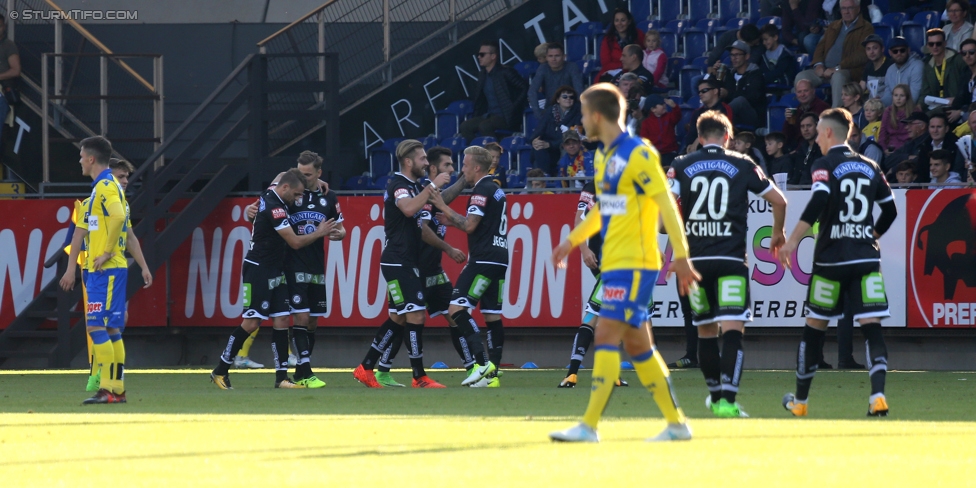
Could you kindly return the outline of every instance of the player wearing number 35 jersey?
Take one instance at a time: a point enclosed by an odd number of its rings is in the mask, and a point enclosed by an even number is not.
[[[879,319],[890,316],[880,265],[880,251],[878,240],[890,227],[897,214],[892,192],[877,163],[858,154],[845,143],[853,121],[845,109],[831,109],[823,113],[818,124],[818,142],[824,155],[811,166],[813,186],[810,200],[789,240],[779,253],[780,261],[789,268],[790,258],[800,241],[817,219],[821,226],[814,250],[812,273],[808,288],[806,325],[799,348],[796,374],[797,390],[784,396],[783,405],[796,416],[806,416],[809,389],[821,357],[825,331],[829,320],[843,318],[845,311],[845,302],[851,301],[846,308],[860,324],[867,343],[867,359],[871,383],[868,416],[887,416],[888,408],[884,392],[887,363],[887,352]],[[876,222],[873,218],[872,209],[878,203],[882,212]]]
[[[765,198],[773,207],[773,226],[771,247],[774,251],[786,241],[783,231],[786,203],[782,194],[766,177],[761,169],[744,155],[723,149],[732,133],[732,125],[723,113],[710,112],[698,118],[697,125],[701,149],[674,161],[668,175],[674,181],[670,188],[678,195],[692,260],[702,276],[701,285],[689,294],[693,323],[698,329],[699,363],[710,393],[705,404],[719,417],[747,417],[735,399],[743,370],[742,340],[745,323],[752,321],[748,266],[746,260],[747,221],[750,192]],[[719,327],[720,323],[724,347],[719,353]]]

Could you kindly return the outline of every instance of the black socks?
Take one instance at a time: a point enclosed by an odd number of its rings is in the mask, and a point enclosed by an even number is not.
[[[479,365],[486,365],[489,359],[481,341],[477,324],[465,308],[451,315],[457,325],[461,334],[465,339],[468,345],[469,351]]]
[[[866,352],[867,366],[870,375],[872,395],[884,393],[887,367],[887,348],[883,337],[880,323],[861,324],[861,330],[866,339]]]
[[[287,379],[288,367],[288,347],[289,337],[288,329],[272,329],[272,348],[274,364],[276,376],[276,383]]]
[[[365,370],[373,370],[380,357],[391,343],[395,334],[402,334],[403,327],[397,324],[391,319],[388,318],[381,326],[377,332],[371,345],[361,364]]]
[[[583,360],[594,338],[594,331],[592,327],[587,324],[581,324],[574,339],[573,348],[568,374],[577,374]]]
[[[823,348],[825,332],[807,325],[804,328],[802,339],[798,349],[796,376],[796,388],[795,399],[802,401],[807,400],[812,381],[823,355]]]
[[[732,330],[722,333],[723,343],[721,362],[721,397],[734,404],[742,372],[743,360],[742,339],[743,335],[741,331]]]
[[[251,335],[240,326],[238,326],[232,333],[216,367],[214,373],[218,375],[224,375],[228,374],[230,366],[242,347],[245,340]]]
[[[710,338],[698,338],[697,343],[700,368],[702,372],[711,397],[712,402],[716,403],[720,400],[722,391],[721,376],[721,357],[719,349],[719,337],[712,337]]]
[[[497,367],[501,367],[503,344],[504,346],[504,332],[503,325],[501,320],[486,322],[488,353],[490,361]]]

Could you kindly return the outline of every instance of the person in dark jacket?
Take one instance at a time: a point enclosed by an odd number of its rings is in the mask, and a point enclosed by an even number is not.
[[[459,130],[463,137],[469,141],[474,138],[476,131],[483,136],[496,136],[496,132],[500,130],[518,131],[527,98],[527,83],[514,69],[500,64],[497,42],[486,41],[481,44],[478,54],[478,61],[482,69],[479,73],[477,85],[474,94],[473,116],[460,124]]]
[[[766,84],[774,84],[791,86],[798,70],[797,56],[780,43],[780,30],[773,24],[767,24],[761,30],[762,43],[765,49],[761,63],[758,63]]]
[[[762,72],[757,65],[749,61],[750,46],[742,41],[735,41],[729,48],[731,60],[731,71],[724,74],[724,80],[719,80],[722,84],[722,98],[732,109],[735,114],[735,122],[737,128],[743,125],[753,128],[765,126],[765,111],[766,107],[765,82]],[[710,69],[709,76],[713,76],[715,72]]]
[[[788,177],[788,183],[791,185],[812,185],[812,179],[811,168],[813,163],[823,155],[817,141],[817,125],[819,120],[819,116],[811,112],[807,112],[800,116],[800,122],[799,126],[802,139],[799,145],[792,155],[794,159],[793,170]]]
[[[765,48],[760,44],[760,32],[758,27],[753,24],[746,24],[738,30],[730,30],[723,33],[716,42],[714,47],[709,52],[707,58],[707,66],[713,66],[722,59],[724,52],[736,41],[742,41],[750,46],[750,62],[758,63]]]
[[[530,137],[533,150],[533,166],[544,170],[550,175],[556,175],[558,171],[557,163],[561,153],[560,149],[563,139],[563,133],[571,128],[582,129],[577,127],[581,125],[581,111],[577,93],[571,86],[565,85],[558,89],[553,99],[549,101],[549,109]]]

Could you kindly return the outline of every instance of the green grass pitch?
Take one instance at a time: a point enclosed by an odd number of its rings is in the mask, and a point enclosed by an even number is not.
[[[657,444],[643,442],[665,427],[662,417],[632,371],[622,374],[633,386],[616,389],[600,427],[600,445],[553,444],[546,434],[577,422],[588,401],[589,372],[583,372],[576,390],[555,389],[564,370],[506,371],[500,389],[471,389],[459,387],[464,372],[431,370],[430,375],[450,387],[444,390],[365,389],[346,371],[327,371],[318,375],[329,385],[321,390],[274,390],[271,371],[231,372],[235,391],[217,391],[204,370],[127,371],[128,405],[80,406],[87,372],[0,372],[0,486],[302,486],[608,486],[613,482],[651,486],[877,486],[971,486],[976,483],[974,373],[889,372],[887,390],[891,413],[887,419],[867,418],[868,377],[865,372],[820,372],[814,381],[808,418],[794,419],[779,405],[782,394],[793,389],[793,373],[746,371],[739,399],[752,419],[715,419],[704,407],[706,389],[698,371],[677,371],[672,376],[678,399],[689,417],[696,438],[689,442]],[[394,371],[394,378],[409,382],[409,372]]]

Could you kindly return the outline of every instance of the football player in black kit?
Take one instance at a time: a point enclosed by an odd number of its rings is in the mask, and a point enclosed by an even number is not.
[[[472,146],[465,149],[462,169],[463,179],[474,188],[469,199],[465,216],[459,215],[448,206],[437,190],[433,188],[431,201],[442,214],[437,215],[438,220],[463,230],[468,236],[469,260],[458,278],[454,288],[449,313],[460,329],[477,364],[462,382],[462,386],[487,387],[497,387],[501,385],[495,373],[501,360],[504,341],[504,334],[502,322],[502,306],[505,295],[504,285],[509,259],[507,235],[507,201],[504,193],[497,184],[492,181],[489,171],[492,161],[491,154],[482,147]],[[488,352],[483,348],[477,325],[468,311],[479,304],[486,321]]]
[[[428,314],[431,319],[443,315],[449,322],[453,342],[466,369],[475,364],[464,339],[460,334],[448,313],[453,288],[449,278],[441,266],[442,252],[458,263],[465,263],[466,254],[443,241],[448,228],[431,215],[433,206],[429,203],[424,207],[423,218],[421,255],[418,264],[425,283],[425,294]],[[427,151],[429,180],[421,181],[421,186],[426,186],[430,180],[437,180],[440,174],[453,175],[454,171],[451,149],[436,146]],[[405,387],[390,376],[390,368],[402,342],[394,337],[381,357],[374,374],[378,383],[385,387]],[[410,351],[410,359],[423,358],[422,330],[407,336],[405,341]],[[441,384],[424,376],[413,380],[412,386],[416,388],[443,388]],[[449,204],[459,194],[464,185],[463,180],[442,194]]]
[[[859,154],[846,144],[853,121],[846,109],[836,108],[822,112],[819,122],[817,142],[824,155],[811,165],[812,193],[809,202],[788,241],[779,251],[779,260],[787,269],[792,266],[790,258],[814,223],[819,220],[820,229],[814,247],[812,274],[808,287],[806,324],[798,350],[796,376],[796,392],[785,394],[782,405],[795,416],[806,416],[809,390],[821,358],[825,332],[828,322],[843,317],[846,308],[860,324],[860,329],[866,339],[867,352],[866,356],[871,386],[867,416],[886,416],[889,410],[884,393],[887,364],[887,351],[879,320],[890,315],[880,267],[880,250],[878,240],[890,227],[897,215],[893,194],[877,163]],[[875,222],[872,210],[876,203],[881,207],[881,214]]]
[[[216,367],[211,374],[211,380],[221,389],[231,389],[228,371],[245,340],[265,319],[272,318],[273,322],[272,348],[276,373],[275,388],[302,388],[287,377],[288,328],[292,325],[289,316],[289,298],[284,276],[284,262],[287,248],[298,249],[319,241],[335,228],[335,220],[326,220],[304,235],[297,235],[290,224],[287,207],[303,195],[306,187],[306,179],[298,169],[291,169],[280,176],[277,186],[268,189],[262,194],[253,226],[249,250],[245,256],[242,273],[244,302],[243,323],[233,331]]]
[[[428,165],[427,157],[422,144],[418,140],[406,139],[398,145],[396,154],[401,169],[391,178],[384,195],[385,229],[386,243],[380,259],[381,270],[387,283],[389,318],[382,324],[361,364],[353,372],[354,378],[370,388],[383,388],[377,380],[373,370],[381,356],[394,339],[402,337],[405,328],[409,337],[418,337],[423,327],[426,313],[425,284],[419,268],[419,261],[422,243],[422,215],[430,197],[436,190],[436,185],[443,185],[449,181],[449,175],[443,174],[421,189],[419,183],[424,176]],[[426,375],[421,358],[410,357],[415,381],[432,382]]]
[[[705,405],[718,417],[749,417],[735,400],[744,366],[742,340],[745,323],[752,320],[746,244],[750,192],[767,200],[772,207],[773,223],[770,248],[774,256],[785,242],[784,225],[786,209],[786,198],[766,177],[762,170],[748,156],[725,149],[733,130],[731,123],[725,115],[717,112],[708,112],[697,119],[700,149],[674,160],[668,176],[681,209],[692,261],[702,277],[700,285],[689,294],[693,324],[697,327],[699,364],[709,391]],[[720,355],[719,348],[720,325],[723,345]]]

